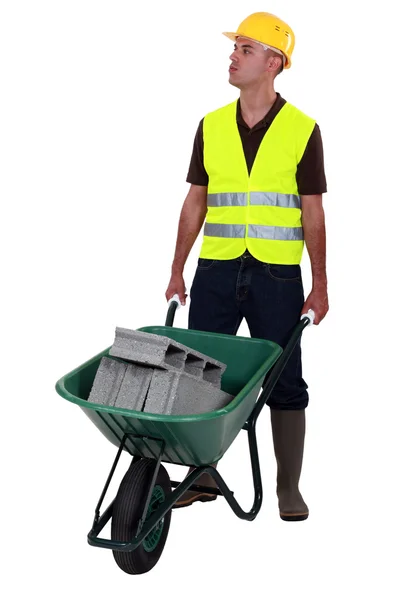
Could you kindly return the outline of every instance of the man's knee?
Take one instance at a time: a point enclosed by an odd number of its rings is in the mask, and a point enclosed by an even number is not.
[[[271,409],[278,410],[302,410],[306,409],[309,403],[309,396],[307,392],[303,392],[303,393],[297,396],[293,397],[286,397],[274,396],[269,398],[266,403]]]
[[[307,408],[309,401],[308,388],[307,384],[302,377],[297,377],[293,380],[280,378],[273,389],[266,403],[271,409],[294,410],[301,410]]]

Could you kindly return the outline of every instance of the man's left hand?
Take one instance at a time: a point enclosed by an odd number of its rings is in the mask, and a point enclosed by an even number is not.
[[[324,287],[313,289],[307,298],[305,302],[303,307],[302,314],[306,314],[310,308],[315,312],[315,317],[314,324],[317,325],[321,322],[326,315],[329,309],[327,289],[325,285]]]

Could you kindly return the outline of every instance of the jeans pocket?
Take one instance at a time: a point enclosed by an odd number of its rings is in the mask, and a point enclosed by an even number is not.
[[[301,270],[300,265],[292,265],[270,264],[266,264],[267,270],[270,277],[275,280],[282,281],[288,281],[286,282],[295,281],[301,283]]]
[[[197,268],[200,270],[206,270],[211,269],[215,262],[215,261],[216,260],[212,259],[199,258]]]

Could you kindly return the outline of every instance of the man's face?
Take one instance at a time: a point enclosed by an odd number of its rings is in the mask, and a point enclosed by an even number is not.
[[[267,64],[269,55],[269,51],[264,49],[262,45],[246,38],[238,37],[234,46],[234,51],[229,58],[232,62],[229,68],[229,83],[241,89],[261,80],[266,71]]]

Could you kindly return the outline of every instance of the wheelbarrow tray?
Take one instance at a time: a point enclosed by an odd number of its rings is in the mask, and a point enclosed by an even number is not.
[[[197,466],[208,465],[219,461],[245,424],[253,409],[265,377],[282,352],[282,347],[270,341],[254,338],[211,333],[165,326],[149,326],[138,329],[141,331],[166,336],[175,340],[228,365],[222,377],[221,388],[235,398],[225,407],[216,411],[193,415],[167,415],[136,411],[87,402],[102,357],[109,356],[110,347],[67,374],[56,383],[56,390],[61,397],[80,406],[85,413],[110,442],[119,447],[125,434],[130,434],[125,440],[125,449],[133,456],[158,459],[162,449],[161,460],[168,463]]]

